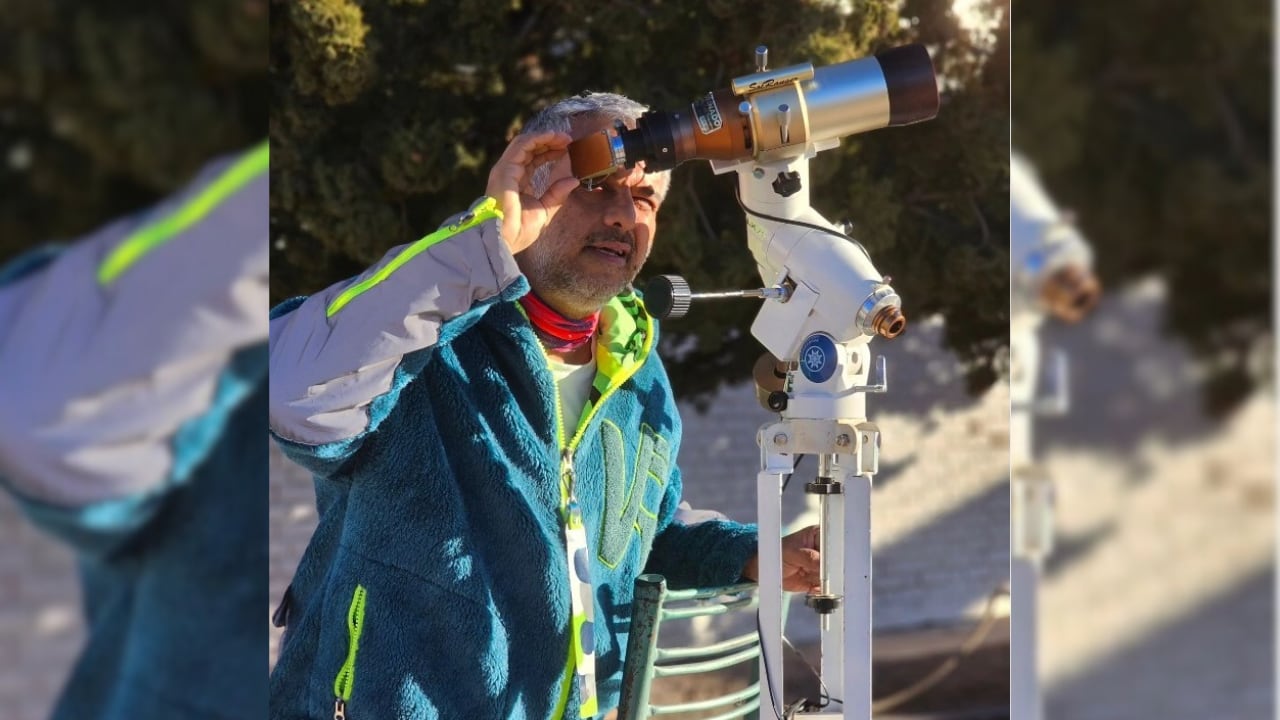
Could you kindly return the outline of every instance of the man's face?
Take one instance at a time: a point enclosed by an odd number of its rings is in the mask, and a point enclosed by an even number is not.
[[[583,317],[599,310],[633,281],[649,254],[655,230],[659,199],[650,179],[639,166],[630,171],[622,170],[590,190],[579,187],[572,191],[565,202],[533,244],[517,256],[517,261],[534,291],[551,306],[570,317]],[[576,140],[612,126],[610,120],[578,121],[570,134]],[[553,169],[550,182],[571,176],[570,161],[566,155]]]

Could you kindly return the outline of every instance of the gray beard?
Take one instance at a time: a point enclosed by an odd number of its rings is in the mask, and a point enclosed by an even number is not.
[[[544,300],[566,315],[585,316],[598,311],[610,300],[629,287],[631,282],[620,282],[576,275],[563,265],[547,257],[530,256],[526,260],[524,271],[534,291]]]
[[[602,278],[577,275],[550,253],[535,244],[516,257],[518,263],[538,296],[566,315],[584,317],[598,311],[611,299],[630,287],[635,273],[626,281],[619,282]],[[631,242],[634,251],[635,244],[633,238]]]

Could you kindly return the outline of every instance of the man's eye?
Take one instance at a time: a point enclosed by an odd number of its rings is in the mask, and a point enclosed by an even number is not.
[[[639,196],[634,196],[633,199],[636,205],[650,210],[654,210],[657,208],[657,204],[650,198]]]

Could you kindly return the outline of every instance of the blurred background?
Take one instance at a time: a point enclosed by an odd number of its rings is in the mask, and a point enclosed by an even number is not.
[[[657,108],[672,109],[750,69],[752,47],[767,42],[773,63],[836,62],[909,41],[927,42],[944,83],[940,116],[929,123],[854,136],[812,162],[815,207],[834,221],[847,220],[901,293],[911,325],[904,337],[872,346],[888,357],[890,392],[868,404],[886,439],[875,500],[877,697],[910,685],[953,653],[974,630],[1006,576],[1008,553],[1008,394],[1002,381],[1008,326],[1007,193],[1010,84],[1014,143],[1034,164],[1055,201],[1071,211],[1093,250],[1106,295],[1080,325],[1045,325],[1042,343],[1065,351],[1071,366],[1071,413],[1037,421],[1036,450],[1058,483],[1058,546],[1045,571],[1042,656],[1050,718],[1263,718],[1273,714],[1274,387],[1270,257],[1272,26],[1269,6],[1242,2],[1016,3],[993,2],[619,3],[465,3],[226,0],[109,3],[0,0],[0,262],[45,241],[71,238],[176,188],[205,158],[258,141],[270,110],[273,148],[273,295],[278,299],[315,290],[357,272],[391,246],[419,237],[483,191],[485,173],[512,133],[540,106],[583,89],[622,91]],[[751,520],[756,428],[770,417],[755,404],[747,377],[760,348],[746,331],[756,308],[744,301],[666,325],[664,350],[688,353],[669,367],[688,418],[683,458],[691,504]],[[72,556],[33,529],[0,497],[0,705],[13,720],[43,719],[79,644],[80,612]],[[698,163],[678,169],[647,275],[679,271],[699,290],[756,284],[730,182]],[[947,679],[893,713],[998,718],[1008,669],[1000,623]],[[272,475],[272,595],[283,592],[316,518],[309,480],[276,455]],[[801,521],[809,511],[799,493],[786,497],[787,519]],[[815,638],[795,622],[788,634],[803,648]],[[270,16],[271,67],[264,55]]]
[[[0,0],[0,265],[31,248],[49,242],[70,241],[112,219],[140,210],[184,184],[207,159],[261,142],[267,123],[267,0],[197,0],[190,2],[90,2],[82,0]],[[71,552],[28,524],[6,494],[0,491],[0,709],[5,720],[45,720],[84,639],[77,572]]]
[[[926,43],[941,79],[942,107],[933,121],[849,137],[811,162],[814,207],[834,222],[847,221],[901,294],[910,327],[900,339],[871,345],[888,358],[889,394],[871,397],[868,412],[885,432],[874,506],[877,697],[906,688],[952,657],[986,614],[994,616],[976,651],[945,679],[892,712],[954,717],[1003,717],[1007,693],[1006,606],[998,595],[1008,569],[1008,392],[998,377],[1008,334],[1008,6],[1002,2],[713,2],[371,3],[333,1],[272,4],[272,293],[275,300],[316,291],[361,271],[391,248],[424,235],[483,192],[489,168],[521,125],[540,107],[585,90],[622,92],[657,109],[673,110],[753,69],[753,48],[767,43],[771,68],[809,60],[819,67],[910,42]],[[687,318],[663,324],[663,349],[686,423],[680,460],[690,503],[748,522],[755,519],[756,430],[773,416],[756,403],[749,370],[763,350],[748,330],[759,304],[746,301],[695,307]],[[652,255],[640,278],[677,271],[702,290],[756,287],[761,281],[746,247],[744,218],[733,197],[734,178],[714,176],[705,162],[677,168]],[[282,594],[317,521],[309,476],[276,453],[272,470],[272,593]],[[817,619],[797,601],[789,637],[816,661]],[[784,497],[784,520],[799,524],[813,517],[798,483]],[[704,641],[728,629],[712,626],[694,630]],[[809,673],[798,663],[788,676],[805,681]]]
[[[1093,252],[1105,295],[1094,313],[1075,326],[1048,322],[1039,334],[1043,352],[1064,351],[1070,366],[1070,412],[1039,419],[1034,430],[1036,452],[1057,486],[1057,548],[1048,561],[1041,599],[1041,667],[1047,689],[1047,718],[1273,718],[1275,421],[1272,297],[1272,8],[1268,3],[1206,2],[1052,3],[1020,0],[1013,5],[1012,80],[1013,145],[1033,162],[1055,203],[1071,213]]]

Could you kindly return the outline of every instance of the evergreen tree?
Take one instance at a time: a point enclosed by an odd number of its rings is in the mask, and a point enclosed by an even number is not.
[[[1270,202],[1271,198],[1271,5],[1238,1],[1170,3],[1140,0],[1126,3],[1019,3],[1013,41],[1013,91],[1014,145],[1035,162],[1047,187],[1059,202],[1073,209],[1094,250],[1103,284],[1115,288],[1129,279],[1155,272],[1167,281],[1166,330],[1186,341],[1209,370],[1203,397],[1208,410],[1224,414],[1250,393],[1260,374],[1251,361],[1271,338]]]
[[[267,125],[267,0],[223,0],[90,2],[86,0],[0,0],[0,261],[38,243],[74,237],[114,217],[137,210],[182,185],[209,158],[262,141]]]
[[[753,48],[767,43],[773,67],[808,60],[820,67],[916,40],[927,42],[947,83],[940,117],[930,123],[866,133],[813,161],[814,206],[834,221],[851,220],[882,271],[893,276],[910,317],[942,312],[948,317],[948,343],[974,362],[977,384],[991,381],[991,352],[1007,342],[1007,4],[990,2],[983,9],[997,23],[993,38],[973,38],[957,24],[946,1],[892,2],[622,2],[478,0],[459,4],[304,0],[272,4],[273,292],[277,299],[318,290],[373,263],[390,247],[420,237],[483,192],[487,171],[522,123],[543,106],[584,90],[620,92],[658,109],[675,109],[751,70]],[[645,277],[666,272],[683,273],[696,289],[756,287],[760,281],[745,245],[745,221],[733,198],[731,177],[716,177],[700,161],[677,168]],[[712,391],[723,382],[746,378],[761,349],[748,330],[757,306],[747,301],[694,311],[687,319],[664,324],[665,340],[693,350],[671,369],[677,390],[687,397]]]

